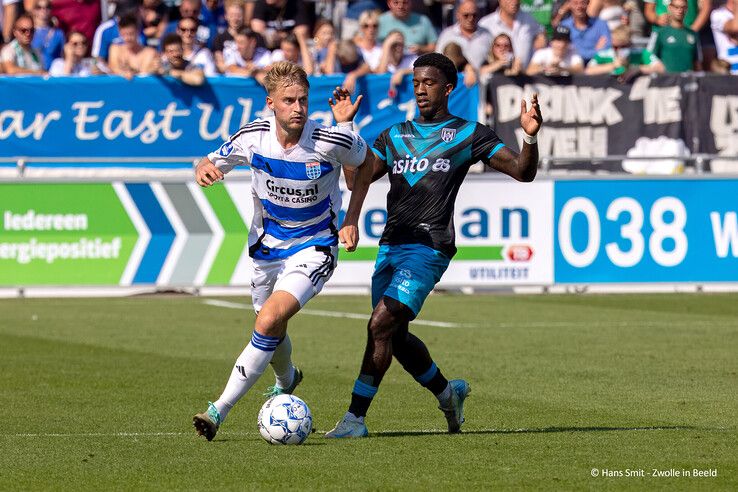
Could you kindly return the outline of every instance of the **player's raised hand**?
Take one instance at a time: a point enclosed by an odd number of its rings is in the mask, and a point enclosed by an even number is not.
[[[521,108],[520,123],[522,128],[527,134],[532,136],[537,134],[543,122],[542,115],[538,99],[538,95],[534,93],[531,99],[531,107],[529,110],[524,98],[521,102]]]
[[[336,87],[333,93],[333,97],[329,98],[328,102],[332,110],[335,121],[339,123],[344,122],[352,121],[357,112],[364,95],[359,95],[353,103],[351,100],[351,94],[346,88]]]
[[[356,248],[359,240],[359,236],[358,227],[353,224],[345,224],[339,231],[339,241],[344,245],[344,249],[348,252],[353,252]]]
[[[205,158],[197,165],[195,172],[196,182],[203,187],[207,187],[224,178],[224,175],[209,159]]]

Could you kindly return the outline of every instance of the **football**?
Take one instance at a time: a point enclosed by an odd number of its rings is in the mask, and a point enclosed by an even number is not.
[[[260,410],[258,417],[258,427],[261,435],[268,443],[275,444],[296,445],[304,442],[312,431],[312,417],[310,409],[302,399],[290,394],[281,394],[273,397],[266,401]]]

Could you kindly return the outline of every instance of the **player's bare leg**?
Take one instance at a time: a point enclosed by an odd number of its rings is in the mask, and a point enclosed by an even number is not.
[[[300,310],[300,303],[293,295],[287,292],[277,290],[268,298],[257,317],[251,340],[237,359],[229,379],[221,396],[216,402],[210,403],[207,411],[194,415],[193,424],[198,434],[209,440],[213,439],[218,429],[236,402],[242,398],[258,379],[269,364],[280,341],[285,334],[288,320]]]
[[[365,416],[373,398],[384,375],[389,368],[392,360],[392,339],[397,330],[407,323],[406,314],[399,308],[401,304],[386,297],[381,299],[372,313],[367,329],[367,340],[359,377],[355,383],[349,410],[344,417],[325,437],[330,438],[363,437],[368,434],[364,421]]]
[[[448,381],[434,362],[425,344],[417,337],[408,331],[408,326],[404,325],[403,329],[397,331],[393,339],[393,347],[394,355],[406,371],[412,375],[421,385],[433,393],[439,401],[439,409],[443,411],[447,421],[449,433],[459,433],[464,420],[463,411],[464,400],[471,391],[470,385],[465,381],[460,379]]]

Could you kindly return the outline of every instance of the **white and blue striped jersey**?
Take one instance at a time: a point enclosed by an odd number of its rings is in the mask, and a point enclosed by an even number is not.
[[[297,145],[285,150],[277,140],[275,118],[259,119],[242,127],[216,151],[209,154],[208,158],[224,173],[239,165],[250,165],[252,170],[251,190],[254,202],[254,215],[249,234],[249,252],[251,257],[262,260],[284,259],[308,247],[330,247],[338,244],[337,219],[341,206],[339,179],[342,165],[357,167],[364,161],[367,146],[361,136],[347,128],[327,127],[308,119]]]

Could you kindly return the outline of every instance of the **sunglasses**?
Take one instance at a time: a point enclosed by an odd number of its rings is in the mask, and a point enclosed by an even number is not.
[[[362,24],[361,28],[378,28],[378,24]]]
[[[196,33],[198,29],[194,28],[184,28],[180,27],[179,30],[180,31],[184,33]]]
[[[34,32],[34,28],[16,28],[15,30],[20,33],[23,34],[30,34]]]

